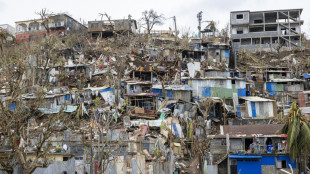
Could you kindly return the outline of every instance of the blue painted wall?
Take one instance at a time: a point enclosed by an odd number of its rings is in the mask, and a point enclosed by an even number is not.
[[[237,161],[237,170],[238,170],[237,172],[241,174],[261,174],[261,166],[260,161]]]
[[[238,89],[238,97],[245,97],[246,95],[246,89],[245,88],[243,89]]]
[[[275,156],[262,156],[262,157],[259,161],[259,159],[256,161],[242,161],[239,159],[238,158],[237,164],[237,168],[238,172],[241,171],[240,174],[261,174],[261,165],[276,165],[275,162]],[[289,157],[290,156],[279,156],[278,155],[277,160],[286,160],[287,162],[287,167],[290,163],[292,166],[292,168],[296,168],[296,161],[292,162],[291,161]]]
[[[269,82],[267,82],[266,85],[266,89],[270,92],[270,96],[275,96],[275,83]]]
[[[203,87],[202,96],[205,97],[211,97],[211,87]]]
[[[167,97],[172,97],[172,90],[167,90],[167,94],[166,92]]]
[[[107,88],[102,90],[99,92],[104,92],[113,91],[115,89],[113,88]]]
[[[291,161],[289,156],[278,156],[277,159],[278,161],[282,160],[286,160],[287,162],[287,167],[290,163],[292,167],[292,168],[296,168],[296,160],[292,162],[293,161]]]
[[[252,117],[255,118],[256,116],[255,102],[251,102],[251,103]]]
[[[162,97],[162,89],[158,89],[152,88],[152,93],[158,93],[158,97]]]

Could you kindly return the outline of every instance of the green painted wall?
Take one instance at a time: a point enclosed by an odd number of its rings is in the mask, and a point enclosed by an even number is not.
[[[235,88],[235,84],[232,84],[232,89],[217,87],[212,87],[211,90],[211,96],[214,97],[218,97],[222,99],[227,98],[225,99],[233,98],[233,93],[238,93],[238,90]]]
[[[284,91],[284,85],[282,84],[277,84],[276,82],[275,87],[275,91]]]

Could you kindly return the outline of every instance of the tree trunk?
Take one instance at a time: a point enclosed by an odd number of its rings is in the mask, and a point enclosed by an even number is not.
[[[6,172],[9,174],[13,174],[14,172],[14,170],[7,170]]]
[[[301,173],[303,171],[302,168],[301,161],[302,155],[300,154],[302,154],[299,150],[298,152],[297,162],[298,168],[298,173]]]
[[[118,78],[117,81],[117,87],[116,91],[117,90],[116,92],[115,103],[117,107],[119,104],[119,98],[120,94],[119,94],[121,82],[121,78]]]
[[[165,86],[164,88],[165,82],[163,81],[161,82],[162,90],[162,96],[165,100],[166,97],[166,95]]]
[[[91,155],[90,153],[91,156],[90,161],[90,174],[93,174],[93,148],[92,150],[93,146],[92,144],[93,140],[92,136],[93,136],[92,126],[90,126],[91,130],[91,135],[90,140],[91,138],[90,145],[91,147],[90,150]]]

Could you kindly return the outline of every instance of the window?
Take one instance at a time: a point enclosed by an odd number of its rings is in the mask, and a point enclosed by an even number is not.
[[[69,159],[69,157],[63,157],[63,161],[68,161]]]
[[[285,160],[281,160],[277,161],[277,168],[287,168],[287,161]]]
[[[98,23],[93,23],[92,25],[91,23],[91,28],[98,28]]]
[[[277,25],[267,25],[269,26],[265,26],[265,31],[277,31],[278,27],[277,29]]]
[[[287,168],[287,162],[285,161],[281,161],[282,167],[283,168]]]
[[[263,23],[263,20],[259,19],[255,20],[254,19],[254,24]]]
[[[55,22],[55,25],[56,27],[61,26],[61,22],[57,21],[59,22]]]
[[[237,32],[237,34],[243,34],[243,30],[242,29],[238,29]]]
[[[233,42],[240,42],[240,39],[233,39]]]
[[[237,14],[236,17],[238,19],[243,19],[243,14]]]
[[[238,172],[237,164],[237,160],[233,159],[229,162],[231,162],[230,166],[231,174],[237,174]]]
[[[246,151],[251,149],[250,148],[250,147],[253,142],[253,139],[251,138],[245,138],[245,142],[244,140],[245,145],[245,149]]]

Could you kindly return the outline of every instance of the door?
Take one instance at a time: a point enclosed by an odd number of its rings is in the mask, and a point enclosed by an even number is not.
[[[255,102],[251,102],[252,116],[254,119],[256,116],[256,111],[255,106]]]

